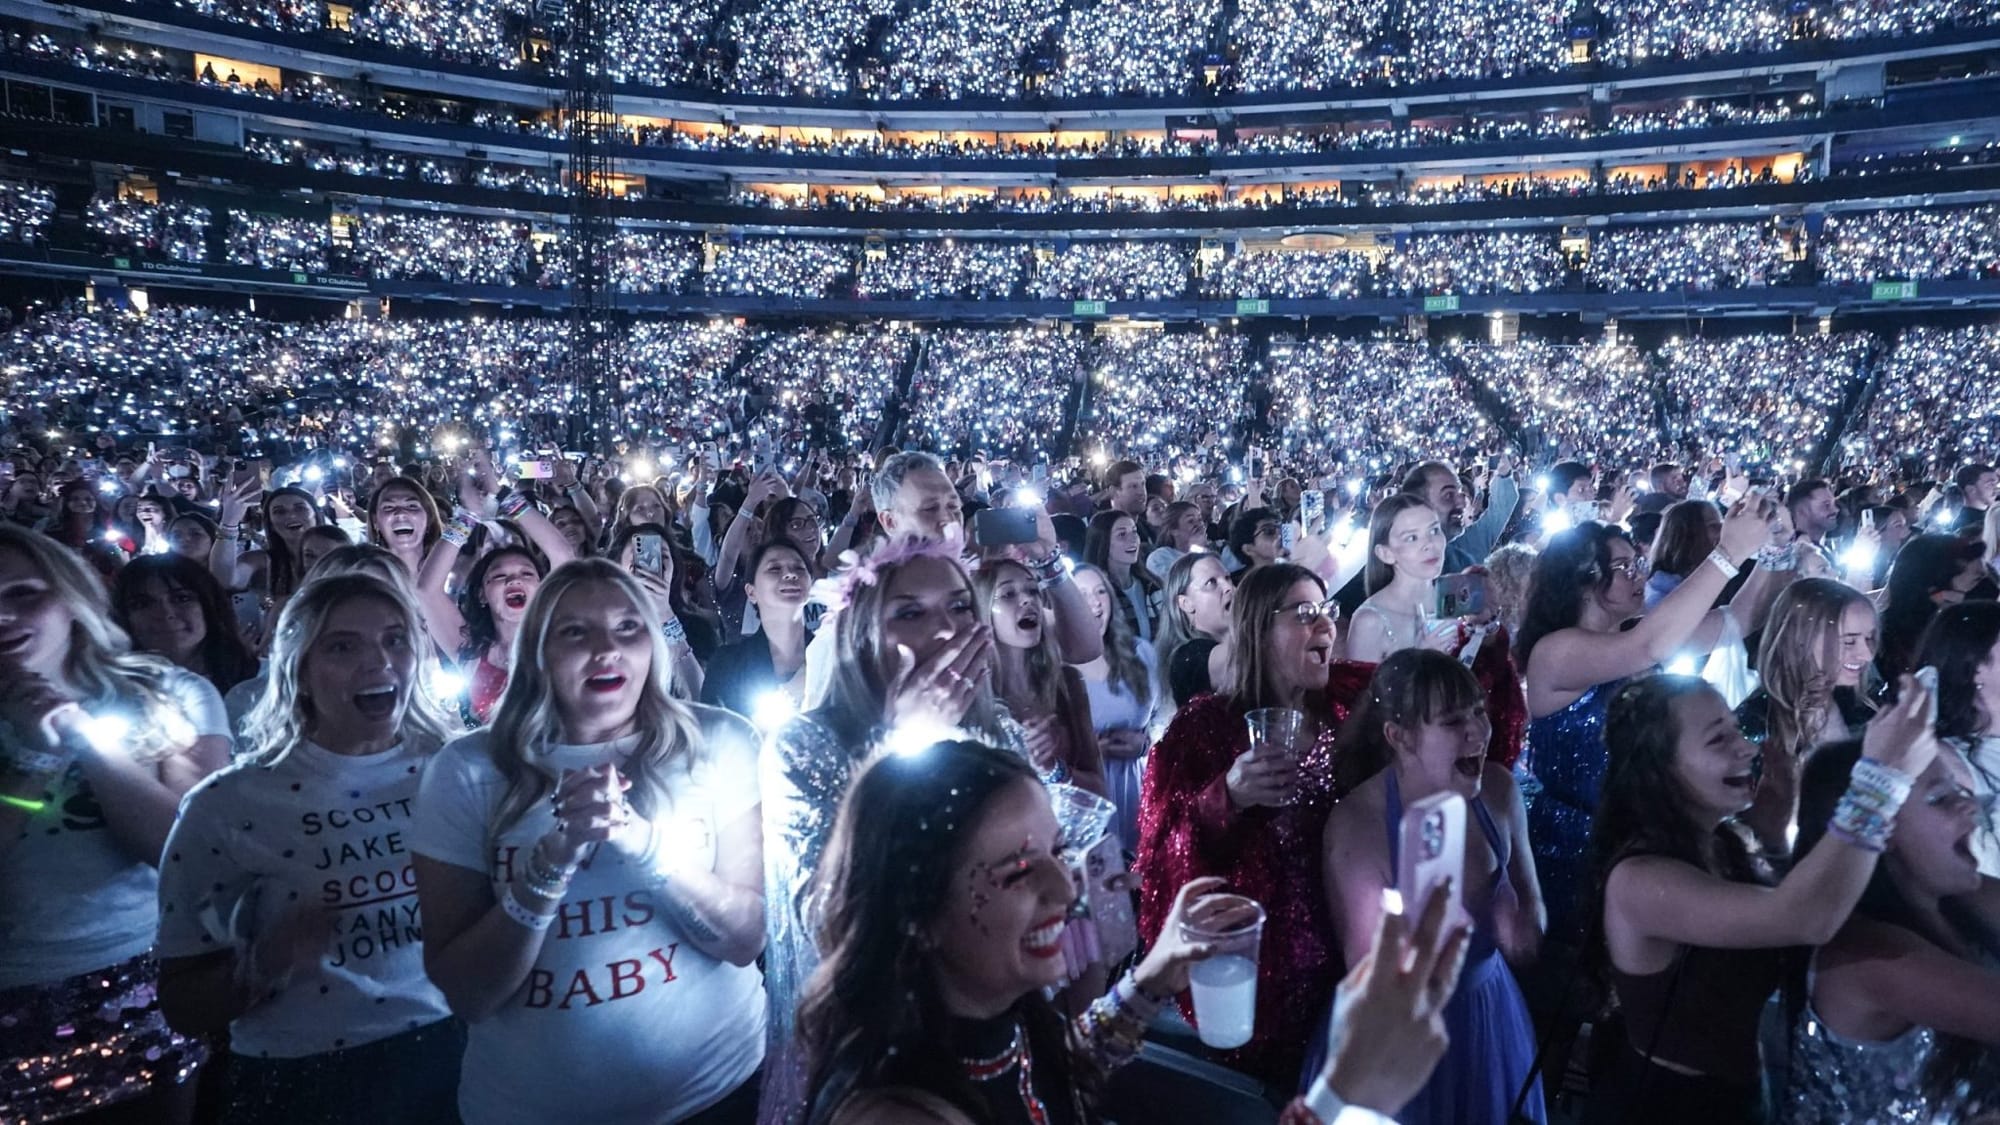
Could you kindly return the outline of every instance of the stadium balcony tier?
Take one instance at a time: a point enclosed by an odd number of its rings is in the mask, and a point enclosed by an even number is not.
[[[1191,21],[1171,13],[1152,28],[1092,21],[1061,27],[1068,6],[989,0],[919,0],[890,14],[886,5],[770,3],[746,14],[712,0],[680,5],[633,5],[613,47],[628,52],[613,67],[659,80],[618,85],[619,112],[678,118],[901,128],[950,128],[975,119],[985,129],[1158,127],[1161,114],[1216,115],[1285,113],[1393,102],[1420,116],[1423,106],[1508,97],[1555,97],[1672,86],[1696,78],[1770,78],[1844,70],[1865,84],[1869,72],[1902,60],[1983,50],[2000,43],[1999,12],[1975,0],[1845,5],[1814,26],[1788,25],[1775,4],[1635,4],[1624,21],[1578,37],[1565,31],[1570,5],[1534,2],[1457,5],[1404,13],[1405,26],[1342,27],[1340,5],[1301,5],[1284,20],[1260,21],[1244,0],[1233,28],[1222,27],[1225,4],[1189,4]],[[343,6],[345,30],[323,4],[267,6],[246,0],[189,0],[184,4],[106,0],[0,0],[0,15],[175,48],[458,96],[545,105],[563,88],[547,15],[561,7],[520,3]],[[876,59],[887,80],[868,92],[842,74],[828,81],[771,76],[788,67],[813,71],[818,49]],[[1125,55],[1158,56],[1167,42],[1182,50],[1136,80],[1063,75],[1063,68],[1119,71]],[[1315,26],[1326,34],[1317,46],[1271,42],[1264,23]],[[1045,34],[994,66],[992,54],[1035,32],[998,22],[1019,14]],[[953,57],[951,40],[919,41],[941,21],[953,36],[991,39]],[[1112,21],[1174,9],[1156,1],[1109,5]],[[987,77],[964,80],[956,68],[1006,71],[1003,92]],[[755,26],[759,16],[796,25],[771,35]],[[1580,39],[1595,45],[1575,63]]]

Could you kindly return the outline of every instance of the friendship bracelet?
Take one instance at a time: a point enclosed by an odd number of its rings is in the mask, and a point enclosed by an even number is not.
[[[1913,790],[1914,780],[1905,774],[1874,760],[1864,758],[1857,762],[1850,777],[1850,785],[1838,803],[1828,825],[1828,831],[1849,844],[1878,854],[1885,851],[1894,829],[1894,818]]]
[[[478,522],[477,517],[467,509],[461,506],[454,509],[450,518],[441,528],[440,537],[454,546],[462,549],[469,541],[473,531]]]
[[[538,914],[520,903],[511,886],[504,890],[499,899],[499,904],[508,917],[525,928],[537,932],[546,931],[554,923],[555,914]]]

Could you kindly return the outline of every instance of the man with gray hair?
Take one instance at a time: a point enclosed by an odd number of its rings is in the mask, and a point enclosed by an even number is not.
[[[878,520],[887,537],[955,541],[967,552],[967,570],[974,568],[978,554],[964,525],[962,500],[937,457],[925,451],[902,451],[885,458],[869,485]],[[1015,548],[989,548],[988,555],[1001,551],[1021,562],[1035,575],[1051,607],[1051,626],[1066,663],[1085,664],[1103,654],[1103,637],[1088,605],[1060,556],[1060,544],[1044,507],[1035,507],[1038,541]],[[805,707],[809,709],[822,701],[831,676],[835,630],[822,620],[806,652]]]
[[[926,451],[903,451],[886,458],[869,485],[879,523],[888,535],[895,538],[951,539],[954,527],[963,536],[963,503],[937,458]]]

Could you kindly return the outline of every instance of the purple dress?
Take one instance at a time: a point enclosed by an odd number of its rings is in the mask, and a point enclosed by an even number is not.
[[[1498,862],[1489,887],[1489,910],[1475,921],[1458,987],[1444,1014],[1451,1043],[1426,1086],[1395,1117],[1399,1125],[1508,1125],[1513,1104],[1533,1066],[1538,1041],[1521,991],[1494,940],[1494,905],[1515,895],[1507,876],[1509,845],[1481,799],[1475,798],[1468,805]],[[1393,768],[1385,774],[1390,872],[1398,871],[1403,804]],[[1522,1105],[1522,1121],[1547,1122],[1539,1076]]]

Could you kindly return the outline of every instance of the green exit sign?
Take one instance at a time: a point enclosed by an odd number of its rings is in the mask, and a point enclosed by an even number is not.
[[[1907,300],[1916,298],[1918,294],[1917,282],[1912,281],[1875,281],[1872,287],[1872,299],[1879,301]]]
[[[1073,315],[1080,317],[1100,317],[1106,315],[1106,302],[1101,300],[1076,300],[1073,305]]]
[[[1425,313],[1450,312],[1458,311],[1460,307],[1460,298],[1456,295],[1427,296],[1424,300],[1424,309]]]
[[[1236,303],[1236,315],[1241,316],[1257,316],[1268,315],[1270,308],[1270,302],[1266,299],[1239,299]]]

